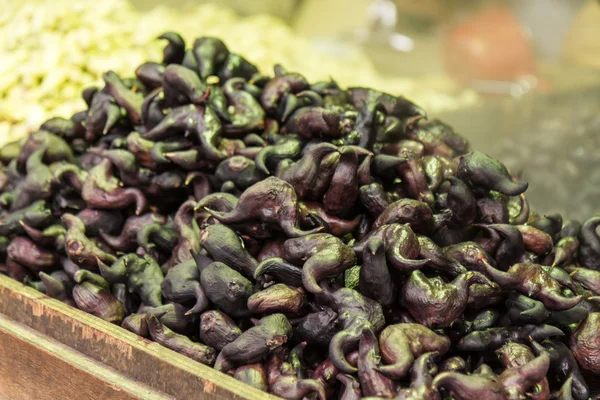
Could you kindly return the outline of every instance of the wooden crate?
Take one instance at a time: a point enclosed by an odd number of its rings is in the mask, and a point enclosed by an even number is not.
[[[49,297],[0,274],[0,399],[160,399],[273,399],[277,398],[241,383],[233,378],[98,318]]]

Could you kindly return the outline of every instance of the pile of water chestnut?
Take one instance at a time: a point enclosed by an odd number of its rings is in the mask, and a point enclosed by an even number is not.
[[[501,162],[471,148],[466,140],[441,121],[428,119],[422,109],[408,100],[364,87],[341,89],[334,80],[310,83],[300,74],[275,66],[273,75],[260,74],[256,67],[215,38],[199,37],[189,48],[175,32],[160,35],[166,42],[162,61],[142,63],[131,78],[105,72],[104,87],[83,90],[87,109],[67,118],[51,118],[27,138],[0,149],[0,261],[2,272],[48,295],[230,375],[243,383],[288,399],[331,399],[386,398],[409,399],[587,399],[594,395],[600,363],[600,216],[580,222],[532,212],[524,194],[528,184],[510,173]]]

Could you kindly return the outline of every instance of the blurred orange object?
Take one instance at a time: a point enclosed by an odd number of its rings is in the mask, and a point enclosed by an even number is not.
[[[466,21],[450,30],[445,38],[444,49],[444,56],[446,68],[449,75],[460,81],[470,81],[475,79],[486,80],[515,80],[518,76],[529,75],[534,75],[536,71],[533,47],[526,33],[510,9],[498,6],[492,6],[472,16]]]

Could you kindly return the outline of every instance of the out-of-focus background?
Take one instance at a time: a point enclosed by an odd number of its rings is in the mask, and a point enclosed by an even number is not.
[[[177,30],[188,42],[202,35],[219,36],[231,48],[270,73],[275,62],[305,75],[311,81],[333,77],[342,86],[360,85],[373,87],[397,95],[404,95],[428,110],[430,118],[442,118],[471,140],[473,146],[503,160],[514,171],[533,183],[528,192],[531,203],[543,212],[563,212],[576,216],[591,215],[600,205],[600,2],[596,0],[345,0],[101,0],[31,0],[0,0],[0,145],[24,136],[52,116],[68,117],[85,106],[80,96],[82,88],[99,83],[102,72],[111,69],[130,76],[141,62],[160,59],[163,44],[155,38],[164,31]]]

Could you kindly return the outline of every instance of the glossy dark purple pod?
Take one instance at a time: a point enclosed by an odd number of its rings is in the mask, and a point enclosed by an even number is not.
[[[250,364],[239,367],[234,371],[233,377],[239,381],[245,384],[260,390],[267,392],[269,388],[266,369],[265,365],[261,363],[253,363],[255,364]]]
[[[368,150],[373,150],[373,146],[377,139],[379,131],[383,124],[386,111],[383,105],[378,102],[373,102],[369,103],[365,103],[360,110],[355,124],[354,129],[358,134],[359,137],[358,146],[362,147]]]
[[[491,282],[482,274],[475,272],[467,272],[456,277],[452,282],[446,283],[439,277],[428,278],[420,271],[413,271],[409,278],[404,284],[402,291],[402,302],[416,321],[428,327],[439,328],[448,327],[461,316],[467,306],[469,287],[470,283],[475,282],[492,286]]]
[[[44,249],[27,238],[21,236],[17,236],[9,243],[7,250],[7,255],[14,261],[36,275],[41,271],[48,271],[57,265],[59,261],[58,253],[51,250]]]
[[[565,236],[558,241],[554,247],[554,254],[552,263],[552,267],[564,267],[571,264],[575,261],[579,247],[579,240],[574,236]]]
[[[320,202],[327,191],[339,164],[342,155],[338,152],[335,152],[328,155],[321,161],[316,179],[306,195],[306,200],[316,201]]]
[[[230,53],[227,57],[224,63],[218,72],[219,81],[224,82],[231,78],[237,77],[242,78],[246,80],[250,80],[258,71],[256,67],[239,54]]]
[[[8,213],[0,213],[0,235],[7,236],[20,234],[21,235],[26,233],[20,221],[24,222],[28,225],[39,229],[44,228],[50,225],[52,220],[52,211],[48,209],[45,201],[40,200],[33,203],[27,207],[17,211]]]
[[[64,247],[64,240],[66,229],[61,224],[51,225],[41,230],[32,227],[23,222],[22,221],[23,228],[29,237],[38,245],[48,248],[53,248],[58,251],[62,251]]]
[[[220,39],[212,37],[200,37],[195,40],[193,44],[193,54],[198,66],[197,72],[202,80],[206,80],[206,78],[212,75],[216,75],[227,59],[230,53],[227,47]]]
[[[78,192],[81,193],[84,183],[88,176],[88,172],[80,168],[78,165],[69,163],[64,161],[60,161],[54,163],[49,166],[52,177],[52,183],[55,185],[67,184]]]
[[[154,307],[158,307],[163,304],[161,287],[164,277],[161,269],[156,260],[149,256],[140,257],[134,254],[126,254],[109,266],[98,260],[98,266],[101,274],[109,283],[126,283],[128,288],[131,293],[136,293],[141,299],[145,306]]]
[[[526,395],[532,398],[544,399],[545,400],[549,399],[550,394],[548,389],[541,392],[534,389],[540,385],[545,386],[540,382],[544,380],[549,367],[550,362],[549,358],[546,354],[542,354],[529,361],[522,365],[507,368],[500,374],[499,379],[502,383],[509,399],[514,399],[521,398]]]
[[[520,294],[515,293],[511,293],[506,302],[507,313],[510,320],[513,324],[521,325],[526,324],[538,324],[543,322],[550,317],[550,312],[545,308],[543,303]]]
[[[435,202],[435,197],[429,188],[426,174],[421,162],[417,159],[409,158],[406,162],[398,166],[399,175],[403,182],[403,186],[408,193],[410,197],[431,205]]]
[[[236,366],[257,362],[261,360],[272,351],[285,344],[291,336],[292,332],[292,328],[289,322],[285,316],[281,314],[273,314],[262,318],[257,325],[245,331],[235,340],[224,347],[218,356],[214,368],[219,371],[227,371]]]
[[[304,288],[311,293],[322,293],[323,291],[319,284],[322,280],[334,277],[356,264],[356,257],[352,248],[346,245],[338,238],[329,234],[313,234],[302,237],[289,239],[284,243],[284,259],[294,262],[303,263],[302,270],[302,280]]]
[[[156,222],[144,226],[137,231],[136,238],[137,245],[146,253],[154,256],[157,260],[161,258],[162,255],[167,256],[174,250],[177,245],[179,238],[177,233],[171,220],[165,224]]]
[[[320,94],[311,90],[306,90],[295,94],[286,94],[278,105],[276,114],[278,115],[278,119],[283,123],[287,120],[292,113],[299,108],[311,106],[321,107],[325,104]],[[260,98],[260,93],[258,93],[258,98]]]
[[[337,322],[338,314],[329,307],[323,307],[322,311],[310,313],[303,317],[299,324],[294,327],[294,336],[296,339],[304,341],[310,344],[318,345],[324,347],[328,346],[331,339],[338,330]]]
[[[149,184],[154,172],[138,166],[134,154],[125,149],[105,149],[97,152],[99,156],[109,159],[114,167],[118,170],[118,175],[126,186],[137,187],[142,187]],[[87,150],[90,152],[96,152],[92,150]]]
[[[153,90],[158,87],[162,86],[163,78],[165,71],[165,66],[159,63],[153,62],[146,62],[141,64],[136,68],[135,73],[136,76],[148,89]]]
[[[35,152],[43,148],[45,149],[43,156],[43,162],[49,164],[55,162],[64,160],[70,163],[76,163],[76,159],[70,146],[67,141],[57,135],[47,131],[40,130],[30,134],[20,148],[18,153],[17,162],[18,170],[22,172],[24,171],[28,158]]]
[[[260,262],[254,271],[254,280],[266,275],[274,277],[277,282],[285,283],[286,285],[297,286],[297,287],[302,286],[302,269],[280,257],[273,257],[267,258]]]
[[[274,115],[280,102],[286,94],[300,92],[309,88],[309,84],[303,76],[297,73],[283,73],[285,74],[278,75],[268,80],[265,85],[261,98],[261,103],[263,107],[269,114]]]
[[[412,229],[417,233],[424,234],[431,234],[435,229],[435,222],[433,213],[431,209],[427,204],[417,200],[407,199],[401,199],[391,204],[382,212],[373,225],[373,229],[377,229],[387,224],[409,224]]]
[[[338,152],[338,148],[330,143],[324,142],[312,147],[306,151],[300,160],[291,164],[282,171],[278,170],[278,177],[283,180],[291,184],[296,192],[297,196],[301,199],[305,198],[307,194],[312,188],[318,177],[321,163],[325,157],[334,152]]]
[[[286,135],[278,138],[275,144],[264,147],[257,155],[255,159],[256,165],[258,169],[266,174],[275,169],[281,160],[290,159],[295,159],[300,156],[302,152],[303,142],[295,135]]]
[[[235,209],[230,212],[221,212],[210,210],[209,211],[215,218],[225,224],[240,224],[250,220],[258,220],[258,221],[279,226],[288,237],[299,237],[317,232],[322,228],[317,228],[303,232],[298,226],[298,199],[293,187],[288,183],[272,176],[247,189],[240,197]]]
[[[597,332],[600,326],[600,312],[590,313],[571,336],[569,346],[578,363],[583,370],[588,371],[596,375],[600,374],[600,338]]]
[[[257,183],[264,178],[264,174],[256,168],[255,162],[248,158],[241,156],[234,156],[221,162],[215,171],[215,177],[222,182],[231,181],[240,189],[244,190]]]
[[[381,184],[377,183],[370,183],[372,184],[361,186],[359,189],[359,201],[365,208],[373,218],[378,218],[387,208],[391,203],[390,197]]]
[[[94,236],[98,236],[100,231],[102,231],[108,234],[114,234],[120,231],[123,224],[123,218],[120,212],[111,210],[107,210],[87,208],[79,212],[76,216],[82,222],[85,227],[86,234],[92,237]]]
[[[577,220],[565,220],[560,231],[555,239],[557,241],[565,237],[572,236],[576,237],[578,236],[582,226],[581,222]]]
[[[485,284],[481,284],[475,283],[469,286],[469,294],[467,304],[467,309],[470,311],[479,311],[487,307],[500,305],[505,299],[505,294],[497,284],[492,286]]]
[[[90,208],[111,209],[120,209],[135,204],[135,211],[138,216],[147,208],[147,201],[144,195],[139,189],[133,188],[123,188],[119,186],[119,182],[112,174],[110,161],[107,158],[91,170],[84,184],[82,191],[82,197],[86,202]]]
[[[210,310],[201,314],[200,319],[200,338],[202,342],[220,351],[227,345],[237,339],[243,332],[228,315],[221,311],[215,310]]]
[[[562,228],[563,224],[563,218],[559,213],[554,214],[544,215],[543,217],[532,215],[527,223],[527,224],[545,232],[550,235],[554,239],[559,234]]]
[[[489,254],[480,246],[477,243],[468,241],[444,247],[443,250],[444,254],[451,259],[454,259],[469,270],[485,273],[487,265],[494,266],[495,262]]]
[[[451,226],[458,227],[464,227],[469,225],[474,222],[477,217],[477,201],[473,193],[465,182],[455,177],[449,177],[448,180],[450,183],[450,188],[447,199],[447,206],[452,212]]]
[[[200,239],[200,229],[195,218],[195,212],[196,202],[191,199],[181,204],[174,218],[174,227],[178,234],[179,238],[178,242],[167,264],[167,269],[186,261],[192,259],[191,252],[198,252],[201,250]]]
[[[141,111],[143,100],[143,96],[139,93],[135,92],[126,86],[123,80],[113,71],[108,71],[103,74],[103,79],[105,83],[105,89],[119,106],[126,110],[128,118],[132,124],[137,125],[141,122]]]
[[[339,149],[341,155],[339,163],[334,173],[330,182],[329,187],[323,198],[323,203],[325,211],[330,214],[341,216],[348,215],[353,208],[358,198],[359,193],[357,176],[358,162],[358,154],[351,146],[344,146]]]
[[[167,65],[172,63],[179,64],[182,62],[185,51],[185,42],[183,38],[178,34],[174,32],[166,32],[162,34],[156,39],[167,40],[167,44],[163,50],[163,64]]]
[[[492,191],[479,196],[477,200],[478,218],[479,222],[487,224],[508,224],[510,219],[509,208],[508,209],[509,201],[509,197],[503,194]]]
[[[97,261],[99,260],[107,264],[111,264],[117,260],[115,256],[104,251],[86,236],[86,228],[82,220],[77,217],[70,214],[63,214],[62,220],[67,230],[65,237],[65,251],[70,260],[82,268],[90,270],[97,270]]]
[[[44,155],[46,151],[44,146],[29,155],[26,162],[26,170],[27,174],[25,178],[17,187],[15,191],[15,198],[10,207],[11,211],[19,210],[24,208],[39,200],[47,200],[52,194],[51,186],[52,178],[51,172],[47,165],[43,162]]]
[[[455,177],[458,164],[455,160],[451,160],[440,156],[424,156],[419,160],[426,175],[428,188],[434,193],[446,189],[442,189],[442,185],[445,181]]]
[[[146,338],[150,338],[150,332],[149,332],[147,316],[146,314],[139,314],[133,313],[124,318],[123,322],[121,323],[121,327],[141,337]]]
[[[461,263],[445,254],[445,251],[441,248],[432,240],[429,237],[421,235],[417,235],[420,248],[420,256],[425,259],[429,260],[427,267],[431,268],[439,273],[451,276],[456,276],[468,271]]]
[[[514,226],[506,224],[490,224],[486,225],[477,225],[477,227],[488,232],[495,244],[493,252],[497,267],[502,270],[506,270],[516,263],[525,261],[525,246],[523,236],[518,228]]]
[[[163,155],[166,153],[179,150],[190,145],[184,140],[173,141],[165,142],[157,142],[143,138],[139,132],[131,132],[127,137],[127,148],[135,157],[136,161],[139,166],[153,170],[159,170],[168,164],[169,160]],[[164,116],[161,111],[161,121]]]
[[[204,159],[199,148],[197,147],[193,147],[188,149],[177,151],[165,153],[164,156],[168,161],[177,166],[187,171],[193,171],[198,170],[205,169],[211,166],[211,163]]]
[[[579,250],[578,261],[584,266],[590,269],[600,270],[600,237],[597,232],[597,229],[600,224],[600,216],[590,218],[583,222],[578,238],[580,243]]]
[[[233,317],[244,317],[249,315],[249,311],[247,307],[248,298],[253,294],[252,283],[238,272],[221,262],[213,262],[201,270],[200,275],[200,283],[208,299],[217,307]]]
[[[199,201],[209,195],[213,192],[211,184],[209,179],[207,175],[199,171],[189,172],[185,180],[185,185],[189,187],[191,185],[193,193],[195,199]]]
[[[269,385],[269,392],[276,395],[292,400],[299,400],[312,394],[316,395],[316,398],[320,400],[326,400],[325,388],[321,382],[313,379],[301,379],[297,377],[293,368],[289,362],[284,361],[285,357],[285,353],[283,348],[277,348],[269,356],[267,362],[267,373]]]
[[[357,227],[360,222],[360,215],[357,215],[353,220],[347,220],[334,215],[328,214],[321,203],[317,202],[307,202],[299,202],[300,212],[300,226],[312,226],[316,223],[323,227],[323,232],[331,234],[338,237],[342,237],[356,230]]]
[[[7,256],[5,259],[4,265],[0,266],[0,272],[4,273],[16,281],[22,283],[26,283],[31,281],[35,278],[29,271],[11,258]]]
[[[285,315],[297,315],[301,312],[306,300],[304,291],[300,288],[291,287],[282,283],[278,283],[253,294],[248,298],[247,305],[248,310],[252,313],[259,314],[264,314],[281,313]]]
[[[194,104],[202,104],[206,102],[207,98],[206,93],[208,87],[200,79],[197,73],[183,66],[175,64],[169,64],[165,69],[162,78],[162,84],[164,95],[164,101],[172,107],[191,103]]]
[[[549,325],[524,325],[520,326],[491,328],[485,330],[472,332],[461,339],[456,346],[456,350],[469,352],[488,351],[497,349],[509,341],[520,343],[528,343],[531,337],[536,340],[542,340],[547,338],[564,336],[564,333],[559,328]]]
[[[426,327],[416,323],[402,323],[388,326],[381,332],[379,338],[382,358],[386,365],[379,366],[377,370],[393,379],[399,379],[405,376],[410,369],[415,359],[428,352],[436,352],[442,355],[446,354],[450,348],[450,339],[444,335],[438,334]]]
[[[358,376],[363,396],[374,396],[388,398],[392,398],[396,391],[396,385],[393,380],[383,374],[378,370],[381,358],[378,339],[371,329],[365,329],[362,333],[359,343],[358,372]]]
[[[421,141],[428,153],[445,157],[450,158],[463,155],[471,151],[471,147],[467,139],[456,133],[453,128],[438,119],[429,120],[416,118],[415,123],[409,123],[407,129],[407,136],[411,139]]]
[[[470,371],[470,358],[468,361],[463,358],[459,356],[452,356],[442,361],[439,368],[439,372],[452,372],[465,373]]]
[[[395,302],[397,294],[396,286],[387,265],[384,244],[382,240],[378,238],[371,238],[363,251],[363,262],[360,271],[360,278],[359,285],[361,292],[368,297],[377,301],[384,306],[390,306]]]
[[[398,118],[405,118],[419,115],[422,116],[426,115],[425,111],[417,105],[401,96],[395,96],[372,89],[363,87],[350,87],[348,90],[351,102],[356,108],[360,109],[367,103],[381,103],[383,106],[387,115],[394,116]]]
[[[224,225],[219,224],[209,225],[200,232],[199,238],[200,245],[207,250],[214,260],[222,262],[241,272],[244,276],[253,277],[258,264],[255,258],[251,256],[245,248],[242,241],[236,232]]]
[[[334,310],[338,315],[338,321],[340,329],[333,337],[329,344],[329,357],[334,365],[340,372],[347,373],[354,373],[358,370],[350,364],[346,358],[346,354],[357,346],[364,330],[368,330],[377,332],[383,328],[385,321],[381,305],[373,300],[363,296],[358,292],[352,289],[342,288],[332,292],[327,288],[325,295]]]
[[[550,376],[553,376],[555,380],[562,383],[566,380],[571,379],[572,383],[570,388],[573,398],[577,400],[584,400],[590,398],[590,390],[586,381],[580,370],[578,363],[570,349],[562,342],[555,340],[546,340],[540,344],[536,340],[531,340],[531,348],[536,355],[545,354],[550,358]]]
[[[157,317],[164,325],[178,333],[183,334],[190,334],[193,330],[192,322],[194,322],[194,317],[187,314],[187,308],[179,303],[168,303],[158,307],[152,307],[141,305],[143,306],[138,312],[146,314],[148,316],[153,315]]]
[[[489,367],[481,369],[472,375],[467,375],[455,372],[442,372],[435,377],[432,383],[434,387],[439,388],[441,387],[449,391],[452,396],[465,400],[475,400],[480,399],[501,400],[506,399],[507,394],[504,389],[504,387],[497,377]]]
[[[170,349],[186,356],[205,365],[211,365],[215,362],[216,354],[215,349],[200,343],[194,342],[186,336],[178,334],[174,332],[164,325],[161,322],[155,315],[150,315],[147,320],[148,322],[148,329],[152,340]]]
[[[137,234],[140,229],[147,225],[154,223],[165,223],[167,218],[155,213],[147,213],[142,215],[129,217],[125,222],[120,234],[115,236],[100,231],[99,235],[114,251],[129,252],[134,251],[137,246]]]
[[[431,352],[422,355],[416,360],[411,370],[411,383],[409,388],[400,388],[394,399],[405,400],[419,399],[426,400],[435,400],[439,399],[439,394],[432,384],[433,382],[433,378],[437,373],[438,369],[435,360],[438,356],[438,352]]]
[[[526,191],[528,184],[524,181],[516,182],[502,163],[495,159],[485,154],[478,151],[473,151],[462,157],[461,157],[457,173],[458,177],[468,183],[473,187],[489,190],[493,190],[511,196],[516,196],[521,194]]]
[[[566,267],[565,269],[569,274],[574,281],[581,285],[585,288],[591,291],[596,295],[600,295],[600,271],[585,268],[571,267]]]
[[[200,277],[200,273],[196,264],[195,260],[189,260],[175,266],[168,271],[161,284],[161,290],[165,299],[175,302],[182,303],[195,300],[195,305],[187,312],[190,314],[200,313],[208,307],[209,303],[208,299],[201,286],[199,281]]]
[[[551,251],[553,247],[553,242],[552,237],[548,234],[534,227],[527,225],[516,225],[516,227],[522,235],[525,248],[525,250],[533,253],[539,256],[545,255]]]
[[[339,398],[341,400],[360,400],[362,397],[362,393],[359,381],[356,380],[353,376],[346,374],[337,374],[336,378],[343,386],[344,388]]]
[[[164,94],[161,86],[148,93],[145,98],[142,104],[141,113],[141,121],[143,130],[146,131],[152,129],[162,121],[164,117],[163,109],[164,111]],[[133,132],[134,135],[138,135],[144,145],[147,140],[145,139],[141,139],[138,132]],[[157,162],[164,162],[164,160],[157,159]],[[130,147],[131,145],[128,140],[127,146]],[[130,151],[134,152],[134,150],[130,148]],[[138,156],[137,151],[135,156]]]
[[[304,138],[309,139],[324,137],[329,138],[339,138],[343,133],[340,125],[341,117],[341,113],[321,107],[302,107],[295,111],[281,128],[282,133],[297,133]]]
[[[265,113],[260,104],[251,94],[242,89],[246,81],[242,78],[235,77],[225,81],[222,87],[229,104],[229,109],[231,122],[223,127],[224,133],[229,136],[236,137],[246,133],[259,131],[264,127]]]
[[[580,296],[567,297],[562,294],[562,286],[560,282],[551,276],[549,272],[540,265],[528,263],[519,263],[512,266],[505,272],[496,269],[490,266],[486,266],[486,275],[504,289],[515,290],[523,294],[528,295],[542,302],[547,309],[560,311],[570,309],[578,304],[582,297]]]
[[[72,140],[82,136],[79,134],[83,133],[77,127],[77,122],[73,120],[60,117],[54,117],[47,120],[41,124],[40,129],[41,130],[47,131],[57,135],[64,139],[68,140]]]
[[[44,286],[46,295],[61,301],[72,306],[76,306],[71,295],[73,283],[68,275],[64,271],[60,270],[47,274],[43,271],[38,274]]]
[[[545,376],[547,371],[546,360],[537,360],[531,364],[527,364],[533,361],[536,357],[527,345],[511,342],[509,342],[496,351],[502,364],[507,370],[500,377],[509,393],[517,396],[517,397],[525,395],[524,389],[528,391],[526,395],[536,400],[548,400],[550,397],[549,383]],[[534,382],[535,375],[539,375],[545,367],[546,371],[540,381]],[[522,380],[520,384],[514,381]]]
[[[331,360],[327,359],[318,365],[312,373],[311,377],[322,383],[326,389],[328,397],[334,396],[336,390],[339,386],[339,381],[335,378],[341,373],[333,364]],[[357,367],[359,351],[355,350],[347,355],[346,359],[348,363],[354,367]]]
[[[417,236],[412,230],[409,225],[391,224],[393,225],[384,225],[378,229],[373,230],[358,242],[353,248],[357,256],[361,257],[366,245],[371,238],[379,238],[383,240],[386,252],[386,257],[389,263],[395,268],[402,272],[408,272],[422,268],[429,260],[417,259],[421,254],[419,242]]]
[[[75,281],[78,283],[74,286],[72,294],[74,301],[78,308],[82,310],[98,317],[106,321],[120,325],[125,315],[123,304],[115,297],[111,293],[108,288],[99,286],[95,282],[87,280],[83,274],[75,274]]]

